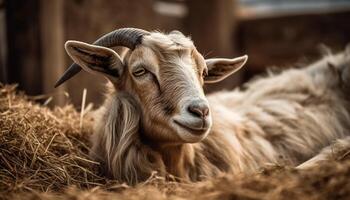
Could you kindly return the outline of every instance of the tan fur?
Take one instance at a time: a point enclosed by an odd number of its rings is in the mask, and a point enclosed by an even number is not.
[[[279,74],[274,74],[249,82],[244,90],[224,91],[207,96],[210,105],[213,124],[208,135],[199,142],[194,143],[184,142],[170,123],[173,115],[179,112],[184,101],[192,96],[204,98],[202,76],[206,69],[205,62],[193,45],[191,40],[178,33],[165,34],[156,32],[145,38],[142,46],[126,53],[123,59],[128,71],[118,83],[109,83],[105,102],[97,114],[95,133],[92,139],[93,147],[90,154],[102,164],[104,173],[113,178],[132,184],[145,180],[155,171],[162,175],[171,174],[181,179],[195,181],[225,173],[249,173],[268,163],[278,163],[296,166],[314,156],[334,141],[350,134],[350,120],[348,96],[350,58],[346,53],[326,58],[304,69],[291,69]],[[137,81],[130,75],[138,65],[143,65],[155,74]]]

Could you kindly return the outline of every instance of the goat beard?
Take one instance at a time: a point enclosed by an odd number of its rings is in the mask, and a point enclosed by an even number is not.
[[[108,176],[108,177],[133,184],[143,181],[150,177],[157,170],[161,175],[165,175],[165,167],[160,154],[151,149],[150,147],[142,143],[139,136],[140,132],[140,128],[141,112],[136,101],[129,95],[125,94],[118,94],[117,97],[106,99],[105,105],[100,112],[104,112],[100,119],[97,119],[95,130],[94,145],[90,154],[97,160],[101,162],[102,166],[102,172]]]

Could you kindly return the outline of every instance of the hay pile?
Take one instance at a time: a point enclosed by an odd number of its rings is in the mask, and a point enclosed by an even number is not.
[[[146,182],[135,187],[105,179],[98,174],[98,164],[90,160],[87,155],[88,151],[88,138],[91,133],[93,120],[87,114],[84,118],[83,129],[79,125],[79,113],[70,105],[56,108],[52,110],[33,102],[29,101],[27,96],[17,93],[15,86],[0,86],[0,199],[87,199],[91,200],[118,199],[263,199],[345,199],[350,197],[350,160],[347,156],[349,152],[345,152],[336,159],[317,168],[306,171],[299,171],[281,166],[275,166],[252,175],[239,175],[233,176],[229,175],[198,183],[182,183],[167,181],[155,175]]]

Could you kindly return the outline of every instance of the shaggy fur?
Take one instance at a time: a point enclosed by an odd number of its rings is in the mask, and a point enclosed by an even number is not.
[[[266,162],[281,162],[290,164],[294,166],[303,162],[318,153],[323,147],[327,146],[336,139],[349,135],[350,125],[349,103],[347,94],[349,83],[350,55],[346,53],[325,58],[303,69],[290,69],[278,75],[262,78],[249,83],[245,91],[221,92],[208,97],[211,104],[214,122],[211,133],[208,138],[214,135],[225,136],[225,148],[215,149],[222,155],[231,155],[228,159],[224,159],[229,166],[232,162],[237,165],[232,167],[232,171],[253,171]],[[342,141],[348,143],[348,139]]]
[[[350,120],[348,95],[350,74],[350,51],[333,56],[327,57],[303,69],[291,69],[284,72],[255,80],[246,85],[244,90],[217,93],[207,96],[213,121],[211,128],[196,142],[185,141],[171,123],[172,117],[179,112],[186,101],[190,98],[205,98],[201,87],[206,79],[206,70],[211,75],[211,68],[207,67],[203,58],[196,50],[190,40],[177,32],[170,34],[154,33],[146,37],[141,45],[133,51],[129,51],[122,57],[126,72],[118,80],[110,78],[109,88],[104,105],[100,108],[92,141],[93,145],[91,155],[102,164],[104,173],[111,177],[132,184],[145,180],[155,171],[162,175],[170,174],[182,180],[196,181],[224,173],[249,173],[268,163],[281,163],[296,166],[311,158],[334,141],[349,136]],[[154,75],[148,74],[141,80],[136,80],[130,75],[141,65]],[[309,162],[307,166],[313,165],[325,157],[329,150],[324,150],[320,155]],[[349,139],[343,139],[343,143],[349,143]]]

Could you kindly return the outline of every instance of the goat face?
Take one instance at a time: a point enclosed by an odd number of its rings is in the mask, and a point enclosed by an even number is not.
[[[99,46],[91,45],[76,41],[68,41],[66,44],[66,49],[71,58],[85,70],[92,73],[102,74],[112,82],[118,92],[125,92],[134,98],[142,112],[142,116],[141,120],[142,132],[146,138],[156,141],[161,141],[167,143],[172,143],[197,142],[205,138],[209,131],[212,123],[208,102],[205,97],[202,87],[204,83],[211,83],[219,81],[241,68],[247,60],[247,56],[231,59],[209,59],[205,60],[201,54],[197,51],[191,40],[178,31],[174,31],[169,34],[154,32],[144,36],[141,43],[124,55],[122,60],[117,53],[111,49]]]

